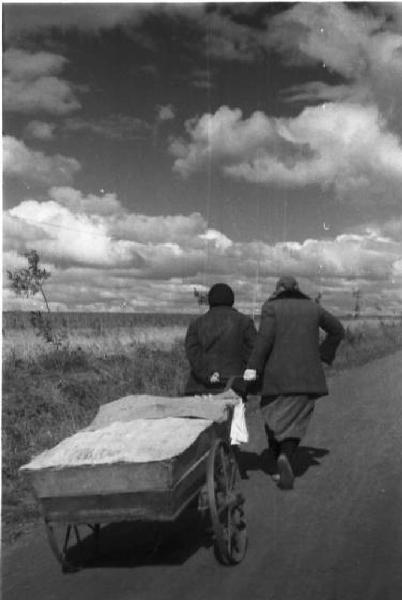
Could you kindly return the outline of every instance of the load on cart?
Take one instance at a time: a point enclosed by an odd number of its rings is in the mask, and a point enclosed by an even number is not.
[[[53,448],[45,451],[20,469],[28,477],[42,512],[50,545],[63,570],[70,571],[77,568],[69,559],[69,550],[72,544],[80,544],[80,527],[85,526],[92,530],[97,542],[103,525],[119,521],[138,521],[159,522],[174,521],[198,497],[198,509],[208,517],[216,556],[224,564],[237,564],[243,559],[247,548],[247,533],[244,509],[244,497],[236,489],[238,469],[230,441],[231,422],[234,409],[243,401],[233,390],[229,390],[217,395],[174,398],[139,395],[129,396],[101,406],[95,418],[88,427],[67,438]],[[63,538],[59,543],[55,526],[63,528]]]

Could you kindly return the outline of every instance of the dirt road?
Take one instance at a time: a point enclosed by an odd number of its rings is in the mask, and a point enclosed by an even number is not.
[[[402,352],[341,374],[331,379],[331,397],[318,401],[312,425],[300,451],[295,490],[279,491],[264,471],[266,458],[263,430],[256,411],[248,417],[253,441],[244,451],[244,463],[248,468],[248,478],[240,482],[246,496],[249,534],[249,550],[243,563],[236,567],[222,567],[214,559],[211,548],[206,547],[191,515],[179,523],[157,553],[143,553],[147,547],[146,532],[132,525],[109,525],[102,540],[102,560],[74,574],[63,575],[48,546],[43,529],[27,537],[3,555],[3,600],[221,600],[400,600],[402,596]]]

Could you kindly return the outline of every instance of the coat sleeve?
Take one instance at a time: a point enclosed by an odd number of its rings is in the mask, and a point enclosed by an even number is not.
[[[322,361],[329,365],[333,362],[338,347],[345,334],[344,328],[339,320],[321,307],[320,314],[319,325],[327,334],[320,345],[320,357]]]
[[[186,356],[189,362],[192,373],[196,376],[197,379],[203,382],[209,381],[209,377],[211,374],[208,370],[204,356],[204,353],[199,339],[197,321],[193,321],[188,327],[185,339],[185,348]]]
[[[255,339],[254,347],[248,362],[247,367],[256,370],[259,375],[263,372],[266,362],[272,349],[275,337],[276,325],[275,312],[272,303],[266,302],[263,306],[261,314],[261,319],[258,333]]]
[[[247,319],[244,331],[243,339],[243,343],[242,356],[244,364],[247,364],[251,354],[254,347],[257,334],[257,331],[253,319],[247,317]]]

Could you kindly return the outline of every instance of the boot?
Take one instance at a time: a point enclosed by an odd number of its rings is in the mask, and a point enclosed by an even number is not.
[[[295,477],[293,471],[291,462],[301,439],[295,438],[287,438],[279,443],[280,449],[280,453],[277,461],[279,474],[280,475],[278,485],[282,489],[292,489],[294,485],[294,481]]]

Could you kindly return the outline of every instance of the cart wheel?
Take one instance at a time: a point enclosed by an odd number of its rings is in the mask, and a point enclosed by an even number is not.
[[[80,566],[67,558],[68,553],[71,548],[76,545],[81,546],[81,539],[77,525],[68,524],[65,529],[64,536],[56,534],[55,527],[49,522],[45,520],[46,531],[50,546],[56,558],[61,565],[63,573],[71,573],[79,570]],[[94,532],[95,549],[97,552],[99,540],[100,524],[95,524],[87,526]]]
[[[235,492],[235,486],[238,469],[233,453],[226,443],[221,440],[216,440],[209,454],[207,468],[207,485],[209,508],[214,536],[214,543],[215,553],[219,561],[227,565],[238,564],[244,558],[247,548],[247,532],[243,509],[244,499],[241,494]]]

